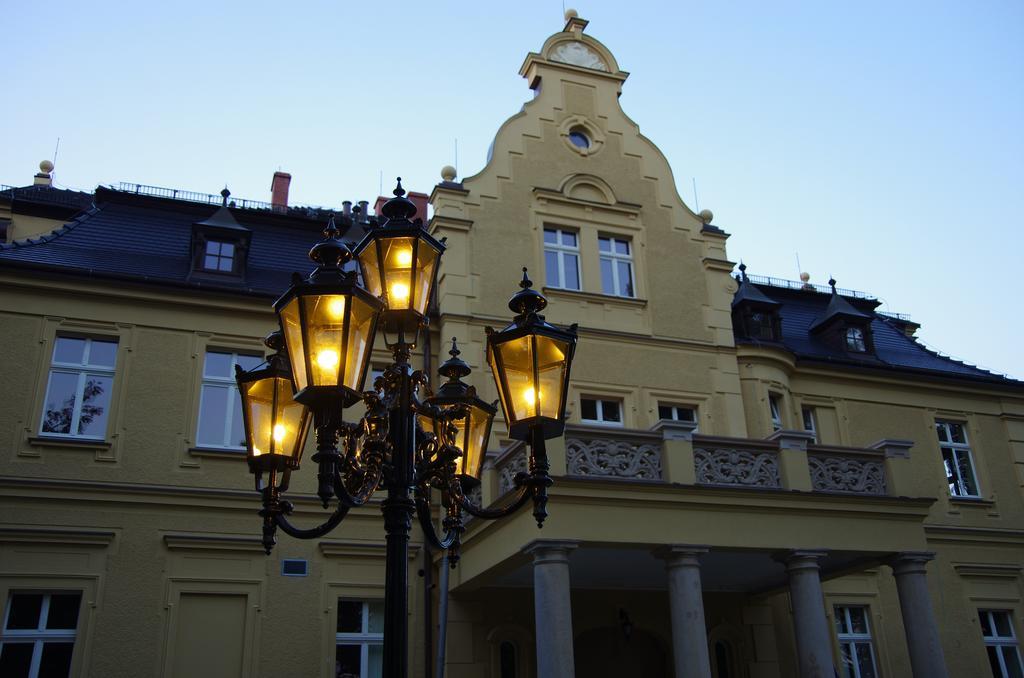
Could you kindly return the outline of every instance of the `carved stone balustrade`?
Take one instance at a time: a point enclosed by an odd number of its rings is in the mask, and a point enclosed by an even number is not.
[[[565,440],[567,460],[567,471],[569,475],[633,479],[659,481],[663,479],[662,468],[662,434],[637,431],[596,429],[591,427],[571,427],[567,430]]]
[[[886,495],[887,491],[884,453],[868,450],[818,446],[812,446],[808,451],[808,463],[813,491],[836,492],[875,495]]]
[[[504,495],[515,488],[515,477],[520,472],[528,472],[528,448],[524,443],[519,442],[508,447],[496,460],[494,465],[497,472],[498,484],[498,496]]]
[[[780,469],[778,448],[774,442],[761,441],[733,438],[724,438],[696,435],[693,438],[693,453],[697,484],[734,486],[754,488],[782,488]]]

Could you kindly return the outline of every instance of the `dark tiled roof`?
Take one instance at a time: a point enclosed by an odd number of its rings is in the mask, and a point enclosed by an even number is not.
[[[311,246],[320,239],[319,231],[324,224],[308,219],[291,219],[243,210],[232,211],[233,219],[252,234],[244,280],[226,276],[222,280],[190,280],[192,224],[209,218],[222,209],[160,199],[121,198],[117,193],[108,191],[102,195],[109,199],[79,215],[51,234],[0,246],[0,266],[18,266],[117,279],[128,279],[151,283],[199,287],[238,293],[275,297],[288,289],[292,272],[308,273],[314,267],[307,254]],[[364,233],[361,225],[355,224],[344,233],[344,240],[358,240]]]
[[[875,312],[878,301],[838,297],[851,313],[869,317],[875,354],[861,357],[833,347],[811,332],[819,318],[825,317],[833,300],[832,295],[819,292],[757,284],[761,291],[783,304],[779,311],[781,318],[782,344],[800,360],[823,362],[863,369],[891,369],[916,372],[923,375],[972,379],[1020,386],[1024,383],[979,368],[936,353],[905,334],[902,328],[908,323]]]
[[[81,210],[87,209],[92,205],[93,199],[92,193],[55,188],[51,185],[31,185],[23,187],[0,186],[0,200],[9,200],[13,202],[22,202],[42,205],[66,207]]]
[[[746,302],[755,305],[760,305],[770,307],[779,307],[780,303],[769,297],[744,276],[739,279],[739,286],[737,291],[734,295],[732,306],[734,308]]]

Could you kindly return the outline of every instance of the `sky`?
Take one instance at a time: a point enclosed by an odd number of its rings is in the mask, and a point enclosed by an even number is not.
[[[714,223],[729,232],[728,253],[751,273],[795,280],[803,269],[820,285],[833,275],[841,287],[863,291],[884,301],[879,310],[906,313],[922,326],[917,335],[929,348],[1024,380],[1024,355],[1015,344],[1024,332],[1020,280],[1024,241],[1024,3],[1017,1],[781,2],[634,2],[570,2],[629,74],[620,105],[669,159],[681,198],[694,209],[713,209]],[[290,203],[339,207],[343,200],[372,200],[400,174],[407,189],[430,193],[443,165],[455,164],[461,177],[479,172],[498,127],[532,97],[518,70],[526,54],[564,26],[562,1],[344,3],[340,2],[158,2],[4,2],[5,105],[0,106],[0,184],[28,185],[41,159],[52,159],[60,138],[54,177],[57,186],[87,190],[124,181],[217,194],[226,184],[236,197],[267,201],[273,171],[292,173]]]

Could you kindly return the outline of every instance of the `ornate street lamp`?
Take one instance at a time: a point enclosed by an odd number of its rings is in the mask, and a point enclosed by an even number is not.
[[[562,434],[569,369],[576,341],[575,326],[566,332],[546,323],[538,313],[547,303],[526,278],[509,306],[518,314],[512,325],[498,333],[488,328],[488,360],[494,372],[512,437],[531,441],[530,474],[519,473],[512,501],[499,508],[481,508],[468,500],[462,483],[478,479],[496,407],[481,400],[462,378],[471,373],[453,340],[451,357],[438,371],[449,380],[431,394],[424,373],[412,370],[410,359],[420,329],[424,327],[444,244],[423,231],[422,220],[410,221],[417,209],[404,195],[400,182],[382,211],[386,224],[370,231],[355,249],[367,292],[354,270],[345,270],[353,255],[339,239],[333,218],[309,256],[318,266],[306,279],[295,273],[290,289],[274,304],[282,330],[268,336],[267,345],[275,351],[264,366],[236,375],[242,397],[249,465],[262,496],[263,543],[268,555],[276,542],[276,529],[301,539],[319,538],[336,527],[351,508],[365,505],[377,488],[388,490],[382,505],[386,535],[386,555],[383,675],[387,678],[407,677],[408,547],[413,513],[417,514],[426,538],[436,549],[448,549],[454,567],[463,527],[463,511],[488,520],[511,514],[532,497],[538,526],[544,521],[549,478],[544,440]],[[336,498],[336,509],[320,526],[300,529],[287,519],[294,506],[283,498],[291,472],[297,470],[310,419],[316,434],[319,496],[326,508]],[[379,321],[394,360],[369,391],[362,390]],[[437,490],[444,513],[441,536],[434,526],[432,492]],[[343,410],[362,400],[367,412],[355,421],[345,422]],[[533,404],[524,404],[523,388],[534,394]],[[423,402],[416,396],[420,386],[429,392]]]

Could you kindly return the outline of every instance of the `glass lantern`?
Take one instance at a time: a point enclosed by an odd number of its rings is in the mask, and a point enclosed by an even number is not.
[[[560,437],[564,429],[565,413],[570,368],[577,340],[577,333],[575,324],[566,330],[547,323],[538,313],[548,305],[546,299],[534,290],[524,268],[524,277],[520,285],[522,289],[509,301],[509,308],[518,314],[512,324],[500,331],[487,328],[487,359],[492,369],[511,437],[515,439],[527,440],[532,429],[539,428],[544,438]]]
[[[311,417],[307,408],[293,398],[292,381],[287,358],[283,352],[284,342],[280,331],[267,336],[266,345],[276,352],[264,363],[247,372],[236,366],[236,379],[241,398],[248,462],[251,471],[257,473],[262,471],[298,469]]]

